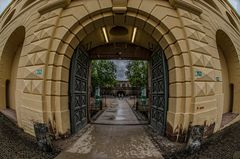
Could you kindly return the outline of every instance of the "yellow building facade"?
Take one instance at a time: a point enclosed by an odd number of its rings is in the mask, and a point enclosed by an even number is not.
[[[12,108],[16,111],[18,124],[26,133],[34,134],[33,122],[51,123],[56,135],[68,133],[71,128],[69,101],[69,80],[72,56],[77,47],[81,45],[87,52],[98,52],[98,47],[107,46],[103,49],[112,49],[111,44],[119,42],[129,44],[142,48],[140,53],[153,52],[158,47],[162,49],[167,61],[168,74],[167,83],[168,87],[166,127],[165,135],[175,141],[183,141],[190,126],[199,125],[204,125],[206,136],[240,120],[240,95],[240,18],[225,1],[219,0],[14,0],[0,17],[0,109]],[[223,114],[233,112],[237,116],[226,125],[221,126]],[[117,26],[124,27],[128,31],[118,34],[111,29]],[[133,36],[134,29],[136,34],[135,40]],[[136,53],[134,57],[143,56]],[[103,31],[107,32],[107,40]],[[131,52],[125,53],[131,56]]]

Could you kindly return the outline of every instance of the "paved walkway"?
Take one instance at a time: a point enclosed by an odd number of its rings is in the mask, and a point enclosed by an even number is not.
[[[113,124],[117,125],[124,124],[122,125],[127,124],[129,125],[134,124],[139,124],[139,122],[138,120],[131,109],[127,103],[124,99],[120,100],[116,99],[115,102],[112,103],[111,107],[107,108],[95,122],[95,123],[102,124]]]
[[[161,154],[151,141],[144,129],[142,125],[122,125],[131,123],[134,124],[138,124],[137,119],[132,111],[124,100],[116,100],[112,107],[106,110],[99,118],[96,122],[104,124],[104,125],[97,124],[91,125],[87,131],[71,146],[59,155],[56,159],[159,159],[163,158]]]

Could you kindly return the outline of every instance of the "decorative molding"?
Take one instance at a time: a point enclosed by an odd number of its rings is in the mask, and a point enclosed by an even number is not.
[[[122,14],[126,13],[127,9],[128,0],[112,0],[112,5],[113,5],[112,9],[114,13]]]
[[[48,2],[48,3],[39,9],[38,12],[42,15],[46,13],[56,9],[59,8],[64,8],[68,6],[70,4],[71,0],[51,0],[49,1]]]
[[[173,6],[175,8],[180,8],[190,12],[199,16],[201,15],[203,11],[198,7],[188,2],[181,0],[169,0],[169,1],[172,7]]]

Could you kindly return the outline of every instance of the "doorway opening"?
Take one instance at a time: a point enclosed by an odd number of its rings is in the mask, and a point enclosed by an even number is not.
[[[6,100],[5,98],[6,102],[6,108],[9,109],[10,107],[10,97],[9,99],[10,95],[10,80],[6,80],[6,85],[5,83],[6,88],[5,86],[6,90]]]
[[[91,94],[89,110],[90,115],[91,119],[96,120],[95,115],[99,116],[99,113],[106,111],[112,107],[118,106],[113,103],[123,103],[125,104],[124,108],[129,107],[133,111],[137,118],[141,119],[142,123],[148,123],[150,111],[149,95],[149,91],[148,80],[151,78],[147,76],[150,74],[148,68],[149,62],[145,60],[119,60],[121,59],[107,60],[92,60],[91,63]],[[121,111],[122,107],[116,107],[120,109],[119,110],[111,111],[111,116],[117,116],[117,111]],[[129,116],[124,116],[122,113],[121,121],[128,120]],[[113,120],[112,117],[108,119]],[[107,122],[105,120],[105,125]]]
[[[233,108],[234,94],[234,84],[231,83],[229,87],[230,89],[230,106],[231,106],[229,110],[229,112],[233,113],[231,112],[233,112]]]
[[[239,67],[238,57],[236,51],[236,50],[231,40],[227,34],[221,30],[219,30],[218,29],[216,38],[218,53],[219,53],[222,75],[222,91],[224,96],[223,101],[222,113],[221,114],[222,116],[221,127],[223,127],[232,121],[238,116],[239,112],[238,102],[239,99],[235,98],[237,93],[237,88],[234,88],[238,86],[238,71],[237,71]]]
[[[71,123],[71,129],[73,134],[85,126],[88,122],[92,122],[92,117],[102,110],[102,114],[93,122],[100,124],[141,124],[137,118],[133,120],[128,120],[127,116],[129,117],[133,110],[140,113],[147,118],[147,123],[151,125],[156,131],[163,135],[165,134],[166,126],[168,103],[168,69],[165,55],[161,49],[153,52],[135,45],[133,44],[106,44],[106,45],[95,48],[87,52],[80,46],[76,49],[71,60],[70,81],[69,88]],[[142,75],[141,74],[137,75],[139,79],[132,79],[133,81],[142,82],[141,78],[145,78],[145,87],[138,85],[134,85],[127,81],[111,81],[111,79],[101,75],[99,77],[95,75],[100,72],[104,72],[108,75],[111,74],[107,71],[117,69],[110,66],[115,64],[113,61],[120,61],[123,60],[128,60],[129,62],[127,72],[130,68],[130,64],[140,64],[141,68],[137,67],[132,69],[136,69],[139,71],[145,70],[146,73]],[[100,84],[96,87],[96,82],[92,79],[97,79]],[[117,46],[117,53],[115,53],[115,49],[109,46]],[[97,69],[96,68],[96,63],[103,66]],[[137,54],[136,50],[140,50],[139,53],[146,53],[144,54]],[[125,74],[131,76],[131,71]],[[135,87],[136,88],[131,88],[131,84]],[[119,48],[119,46],[124,46],[124,48]],[[119,55],[119,49],[121,53]]]
[[[223,112],[222,118],[221,127],[223,127],[229,123],[238,116],[238,113],[234,113],[233,110],[234,93],[234,84],[230,83],[232,84],[229,84],[229,107],[227,107],[228,109],[224,111],[224,114]]]
[[[0,105],[3,105],[3,109],[0,111],[3,113],[11,119],[12,119],[17,122],[16,111],[18,105],[17,104],[17,99],[19,99],[20,98],[16,95],[17,89],[17,81],[19,80],[17,76],[18,70],[19,61],[21,54],[24,41],[25,37],[25,27],[21,26],[14,30],[8,39],[3,49],[2,55],[1,58],[1,63],[3,64],[0,69],[2,73],[2,78],[3,84],[2,82],[3,89],[0,89],[4,95],[1,97],[0,101]]]

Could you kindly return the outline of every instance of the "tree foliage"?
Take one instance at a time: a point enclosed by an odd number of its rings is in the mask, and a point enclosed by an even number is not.
[[[127,69],[126,74],[126,75],[131,85],[137,87],[143,87],[147,85],[147,62],[145,61],[130,61],[128,65],[127,66],[128,71]]]
[[[92,62],[92,70],[91,74],[92,78],[92,85],[95,89],[97,86],[102,87],[111,87],[115,86],[116,82],[116,66],[112,61],[106,60],[96,60]]]

